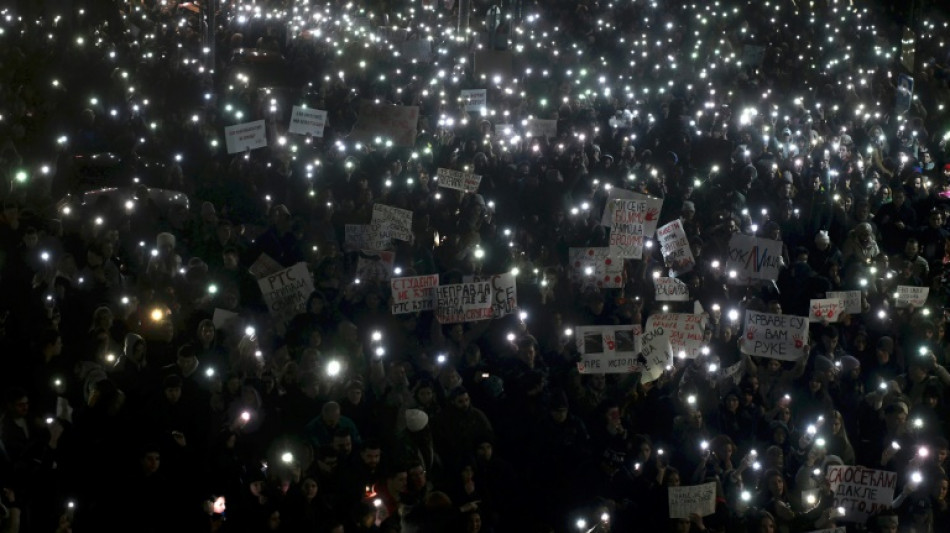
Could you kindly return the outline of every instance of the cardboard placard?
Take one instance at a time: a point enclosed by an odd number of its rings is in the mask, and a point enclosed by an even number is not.
[[[585,287],[612,288],[621,288],[623,284],[623,260],[610,255],[610,247],[592,247],[590,248],[569,248],[569,257],[573,280]]]
[[[614,210],[619,206],[614,202],[619,199],[630,200],[640,202],[646,205],[646,214],[644,217],[644,226],[643,237],[650,238],[654,235],[659,220],[663,202],[663,199],[648,196],[624,189],[613,187],[608,193],[606,204],[601,219],[601,225],[610,227],[614,218]]]
[[[297,106],[293,106],[293,109],[288,129],[288,132],[294,134],[309,135],[313,137],[323,137],[327,115],[327,111]]]
[[[295,316],[306,311],[307,300],[314,290],[313,280],[305,262],[300,262],[291,267],[258,279],[258,283],[264,300],[275,323],[285,326]]]
[[[225,127],[225,135],[227,152],[230,154],[239,153],[267,146],[266,128],[264,119],[251,122]]]
[[[430,275],[392,278],[390,283],[392,298],[392,315],[427,311],[435,310],[436,298],[435,289],[439,284],[439,274]]]
[[[898,475],[894,472],[870,469],[862,466],[848,466],[830,465],[828,469],[827,477],[834,495],[834,507],[844,507],[845,515],[837,519],[843,521],[865,523],[870,515],[884,509],[889,508],[893,501]]]
[[[481,112],[487,105],[487,89],[465,89],[460,91],[460,97],[465,107],[466,111],[473,112]]]
[[[898,285],[897,287],[895,307],[902,308],[912,305],[919,308],[925,304],[929,293],[929,287],[925,287]]]
[[[659,210],[651,208],[647,201],[639,199],[618,199],[613,200],[612,218],[609,225],[610,229],[609,244],[612,255],[623,258],[642,259],[643,246],[648,222],[652,221],[655,228],[655,220],[659,214]]]
[[[705,318],[701,315],[685,313],[655,313],[647,319],[647,330],[652,330],[656,328],[662,328],[665,335],[669,340],[673,354],[678,357],[691,359],[700,355],[705,344],[704,340],[705,328]]]
[[[640,335],[641,331],[640,325],[628,325],[624,326],[577,326],[574,331],[576,348],[581,356],[581,360],[576,367],[581,374],[628,373],[636,371],[639,367],[637,359],[642,349]]]
[[[667,331],[661,326],[652,326],[648,323],[646,328],[641,336],[642,352],[638,360],[640,366],[638,370],[641,372],[641,383],[653,382],[660,377],[667,367],[673,363],[673,351]]]
[[[371,250],[388,250],[393,247],[391,238],[384,235],[377,235],[374,230],[374,226],[367,224],[344,224],[344,242],[343,247],[344,251],[354,251],[366,249]]]
[[[793,315],[780,315],[747,310],[745,318],[745,325],[740,342],[740,352],[750,355],[789,361],[795,361],[806,355],[809,323],[807,318]]]
[[[492,295],[493,317],[498,318],[512,314],[518,309],[516,276],[510,272],[488,276],[465,276],[462,281],[469,282],[491,282]]]

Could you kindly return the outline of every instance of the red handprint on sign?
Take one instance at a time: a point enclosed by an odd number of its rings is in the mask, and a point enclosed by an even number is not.
[[[748,340],[754,340],[757,332],[757,328],[753,326],[751,326],[747,329],[746,336]]]
[[[802,348],[804,344],[802,336],[798,335],[793,335],[793,337],[794,343],[796,348]]]
[[[647,221],[653,221],[658,219],[659,210],[655,208],[650,208],[646,213],[646,217],[645,217]]]

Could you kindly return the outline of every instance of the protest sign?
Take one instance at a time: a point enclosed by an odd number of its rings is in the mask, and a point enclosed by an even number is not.
[[[327,111],[314,109],[294,105],[288,130],[289,133],[305,135],[309,135],[313,137],[323,137],[324,130],[326,122]]]
[[[720,380],[730,380],[733,387],[737,387],[739,384],[744,374],[741,371],[746,362],[742,360],[740,360],[730,366],[723,368],[720,375]]]
[[[467,89],[460,91],[460,97],[467,111],[481,112],[487,105],[487,89]]]
[[[496,124],[494,128],[494,137],[497,139],[506,139],[511,137],[517,134],[517,130],[514,124],[506,123],[502,123],[500,124]]]
[[[682,226],[681,220],[677,219],[657,229],[657,237],[661,247],[661,252],[666,263],[674,274],[681,274],[689,272],[695,267],[695,260],[692,253],[688,239]]]
[[[377,203],[373,205],[373,212],[370,226],[375,235],[385,236],[404,241],[411,241],[411,229],[413,212],[408,210]]]
[[[637,360],[641,374],[641,384],[656,380],[673,361],[673,351],[669,337],[662,326],[653,326],[648,322],[647,327],[641,336],[642,353]]]
[[[256,121],[225,127],[226,148],[229,154],[239,153],[267,146],[266,129],[264,120],[258,120]]]
[[[678,279],[669,277],[654,278],[655,290],[655,299],[658,301],[689,301],[689,289],[687,285]]]
[[[476,79],[480,79],[483,75],[492,81],[495,76],[499,76],[504,80],[510,79],[512,72],[512,52],[506,51],[487,49],[481,49],[474,52],[473,63],[473,68]]]
[[[808,337],[808,318],[791,315],[780,315],[747,310],[743,335],[740,341],[740,351],[745,354],[789,361],[796,361],[806,354],[806,345]]]
[[[375,143],[378,138],[384,140],[391,140],[394,146],[412,147],[415,143],[419,113],[419,108],[415,106],[402,106],[383,104],[376,104],[371,101],[365,100],[360,102],[357,121],[354,125],[349,136],[351,140],[367,143]]]
[[[919,307],[923,306],[926,302],[929,292],[929,287],[925,287],[898,285],[897,287],[895,307],[902,308],[910,306]]]
[[[817,323],[826,322],[832,323],[840,321],[840,316],[844,313],[845,305],[842,299],[834,298],[827,298],[825,299],[811,299],[809,306],[809,322]]]
[[[610,225],[609,245],[612,255],[623,258],[641,259],[644,242],[646,217],[648,216],[648,205],[646,201],[638,200],[616,199],[612,211],[613,215]]]
[[[285,326],[296,315],[306,311],[307,300],[314,289],[313,279],[307,268],[306,263],[300,262],[291,267],[263,277],[258,280],[259,287],[270,314],[276,323]]]
[[[517,294],[516,277],[510,272],[488,276],[465,276],[462,281],[469,282],[491,282],[493,306],[493,318],[499,318],[514,313],[517,309]]]
[[[736,233],[731,238],[729,244],[729,254],[726,268],[730,273],[728,282],[736,284],[748,284],[754,280],[768,280],[775,281],[778,276],[779,269],[783,264],[782,254],[783,242]],[[731,276],[731,271],[737,272],[735,277]]]
[[[273,274],[285,268],[282,265],[265,253],[261,253],[248,270],[257,280],[265,276]]]
[[[364,224],[344,224],[344,243],[343,247],[344,251],[353,251],[366,249],[371,250],[388,250],[392,248],[392,239],[386,236],[378,235],[374,232],[373,226]]]
[[[482,176],[470,173],[443,168],[437,168],[436,181],[440,187],[464,191],[468,193],[475,193],[478,189]]]
[[[665,335],[669,340],[673,354],[682,358],[694,358],[701,354],[704,346],[705,318],[701,315],[685,313],[655,313],[647,319],[647,330],[653,330],[657,328],[662,328]]]
[[[361,283],[366,282],[383,282],[389,280],[393,269],[395,253],[391,251],[383,251],[361,250],[358,257],[355,276]]]
[[[613,187],[608,192],[606,203],[601,219],[601,225],[610,227],[614,218],[614,210],[619,206],[614,202],[619,199],[638,201],[646,204],[646,214],[643,218],[644,227],[643,230],[643,237],[648,238],[653,236],[656,230],[663,201],[661,198],[655,198],[624,189]]]
[[[434,310],[436,301],[435,289],[439,283],[439,274],[430,275],[392,278],[390,283],[392,298],[392,315]]]
[[[582,287],[619,288],[623,287],[623,260],[611,256],[609,247],[593,247],[589,248],[569,248],[569,258],[572,269],[572,275],[573,281],[580,283]]]
[[[578,371],[582,374],[628,373],[636,371],[639,367],[637,357],[641,350],[640,325],[614,326],[578,326],[574,331],[576,346],[582,360],[578,364]]]
[[[834,495],[834,506],[845,508],[845,515],[838,519],[844,521],[864,523],[870,515],[884,509],[889,508],[894,498],[894,492],[897,480],[897,474],[893,472],[872,469],[861,466],[853,466],[833,465],[828,467],[827,477]]]
[[[436,315],[439,322],[443,324],[450,323],[466,322],[491,319],[493,315],[493,310],[491,294],[491,283],[484,281],[445,285],[441,285],[436,288],[437,308]]]
[[[828,298],[836,298],[842,300],[844,305],[843,313],[855,314],[859,314],[863,312],[862,301],[862,292],[859,290],[853,290],[849,291],[829,291],[825,293]]]
[[[529,118],[526,123],[525,130],[527,137],[537,137],[552,138],[557,137],[557,120],[550,119],[552,120],[533,118]]]
[[[708,482],[700,485],[669,487],[669,508],[670,518],[682,518],[689,519],[691,514],[695,513],[701,516],[708,516],[715,513],[716,495],[716,482]]]

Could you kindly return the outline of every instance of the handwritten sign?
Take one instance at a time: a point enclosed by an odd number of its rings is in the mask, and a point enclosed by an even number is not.
[[[390,279],[394,263],[395,253],[391,251],[361,250],[358,257],[356,269],[356,279],[359,279],[361,283],[366,282],[383,282]]]
[[[261,253],[255,261],[251,265],[248,270],[257,280],[265,276],[273,274],[285,268],[282,265],[265,253]]]
[[[365,249],[372,250],[388,250],[392,248],[392,239],[388,236],[376,234],[372,225],[360,224],[344,224],[344,243],[343,247],[345,251],[353,251]]]
[[[258,120],[256,121],[225,127],[225,135],[227,152],[230,154],[239,153],[267,146],[265,120]]]
[[[655,299],[658,301],[689,301],[689,289],[687,285],[678,279],[669,277],[654,278],[655,292]]]
[[[811,299],[809,307],[809,322],[819,323],[826,321],[830,323],[838,322],[841,316],[844,312],[845,306],[844,302],[840,299],[836,298],[828,298],[824,299]]]
[[[611,255],[609,247],[593,247],[589,248],[569,248],[569,258],[572,269],[573,280],[585,287],[612,288],[621,288],[623,284],[623,264],[622,260]]]
[[[382,104],[376,104],[371,101],[363,100],[360,104],[357,120],[350,134],[350,139],[367,143],[374,143],[379,138],[392,141],[394,146],[413,147],[416,138],[419,110],[418,106],[401,106]]]
[[[314,289],[313,279],[308,270],[306,263],[300,262],[291,267],[259,279],[258,283],[264,300],[272,317],[276,323],[285,326],[295,316],[306,311],[307,300]]]
[[[557,137],[557,120],[549,119],[543,119],[532,118],[528,119],[525,128],[526,128],[526,136],[531,137],[539,137],[550,138]]]
[[[775,359],[793,361],[800,359],[806,352],[806,345],[808,338],[808,318],[791,315],[780,315],[747,310],[743,336],[740,340],[740,349],[742,353]]]
[[[372,230],[376,235],[389,237],[403,241],[407,241],[411,240],[412,211],[394,207],[383,204],[376,203],[373,207],[373,211],[371,223]]]
[[[468,193],[475,193],[478,189],[482,176],[471,173],[464,172],[443,168],[437,168],[437,181],[439,186],[450,189],[461,190]]]
[[[834,495],[834,507],[844,507],[845,515],[838,520],[864,523],[870,515],[884,509],[888,509],[894,498],[893,494],[896,487],[897,473],[887,471],[870,469],[862,466],[844,466],[834,465],[828,467],[827,477]]]
[[[437,308],[437,318],[442,324],[475,321],[493,318],[493,308],[491,294],[491,282],[472,282],[457,284],[441,285],[436,288]]]
[[[392,298],[392,315],[427,311],[435,310],[436,298],[435,289],[439,283],[439,274],[430,275],[392,278],[390,283]]]
[[[628,325],[626,326],[580,326],[575,329],[575,342],[582,359],[578,364],[578,370],[581,374],[628,373],[636,371],[639,367],[637,357],[641,350],[640,325]]]
[[[748,284],[753,280],[777,280],[779,270],[783,263],[782,256],[783,242],[736,233],[730,238],[727,271],[736,271],[736,277],[729,276],[729,282],[736,284]]]
[[[493,318],[499,318],[514,313],[517,309],[517,292],[516,277],[510,272],[488,276],[465,276],[462,281],[469,282],[490,282],[491,286],[493,301]]]
[[[601,219],[601,225],[610,227],[614,218],[614,210],[619,206],[615,202],[619,199],[636,201],[645,203],[647,214],[644,218],[643,236],[648,239],[654,235],[659,220],[659,216],[662,206],[663,200],[659,198],[655,198],[624,189],[613,187],[608,193],[607,199]]]
[[[669,487],[669,508],[670,518],[683,518],[688,519],[694,513],[704,517],[715,513],[716,482],[710,482],[699,485],[689,486]]]
[[[695,267],[696,263],[683,227],[681,220],[677,219],[657,229],[657,235],[661,248],[661,252],[666,263],[674,274],[681,274],[689,272]]]
[[[647,318],[647,330],[662,328],[665,335],[669,340],[673,353],[678,357],[691,359],[700,355],[704,346],[705,318],[701,315],[682,313],[656,313]]]
[[[327,111],[308,108],[300,106],[293,106],[293,109],[288,130],[289,133],[305,135],[309,135],[313,137],[323,137],[326,121]]]
[[[925,287],[898,285],[897,287],[895,307],[902,308],[910,306],[919,307],[923,306],[926,302],[929,292],[929,287]]]
[[[650,206],[648,201],[641,199],[619,199],[613,200],[614,204],[612,211],[613,216],[610,225],[609,245],[612,255],[623,258],[641,259],[648,221],[652,221],[655,228],[655,220],[659,214],[659,209]]]
[[[460,91],[460,97],[465,107],[466,111],[470,111],[480,112],[487,106],[487,89],[467,89]]]
[[[673,364],[673,351],[667,331],[661,326],[654,326],[649,323],[641,336],[642,352],[638,358],[639,370],[641,374],[641,383],[646,383],[657,380],[667,367]]]
[[[862,301],[862,292],[859,290],[853,290],[849,291],[829,291],[825,293],[828,298],[836,298],[842,300],[844,304],[844,312],[851,314],[860,314],[863,312]]]

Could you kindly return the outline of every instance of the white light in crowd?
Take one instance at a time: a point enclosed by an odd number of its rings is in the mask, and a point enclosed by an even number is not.
[[[807,430],[806,430],[809,435],[813,435],[817,432],[817,428],[813,424],[807,426]]]
[[[380,346],[375,349],[375,354],[379,357],[383,357],[385,354],[385,348],[381,346]]]
[[[206,369],[205,374],[206,376],[210,378],[214,376],[215,375],[215,371],[214,368],[210,367]]]
[[[687,403],[691,405],[694,405],[696,402],[696,396],[694,395],[689,395],[687,398]]]
[[[210,284],[208,287],[208,293],[212,295],[217,294],[218,290],[217,286],[214,284]]]
[[[824,438],[819,438],[817,439],[816,440],[816,444],[820,447],[824,446],[826,442]]]
[[[240,416],[242,421],[246,423],[250,420],[251,416],[249,412],[247,411],[243,411]]]
[[[395,267],[394,270],[394,274],[397,275],[397,276],[402,274],[402,270],[401,267]]]
[[[520,269],[517,267],[513,267],[511,270],[511,274],[514,276],[518,276],[520,273]]]
[[[572,336],[573,334],[573,330],[570,328],[565,328],[564,331],[564,335],[567,336]]]
[[[447,359],[446,355],[442,354],[440,354],[437,356],[437,360],[438,364],[443,364],[445,363]]]
[[[717,260],[713,260],[711,263],[711,267],[715,269],[718,269],[720,266],[720,262]]]
[[[54,418],[50,417],[46,417],[45,421],[47,425],[51,425],[54,421]]]
[[[41,254],[41,259],[45,262],[49,260],[50,256],[48,252],[44,251]]]
[[[886,317],[887,316],[885,311],[883,310],[879,310],[881,311],[878,311],[877,315],[879,319],[885,319]]]
[[[114,354],[110,353],[109,353],[105,355],[105,360],[110,363],[114,363],[116,359],[116,357]]]
[[[915,483],[918,484],[922,482],[923,478],[922,474],[918,471],[914,471],[911,476],[911,480]]]
[[[748,491],[742,491],[741,496],[741,500],[745,502],[749,502],[751,499],[751,493]]]
[[[293,462],[294,458],[293,454],[289,452],[285,452],[281,455],[281,459],[283,462],[288,464]]]
[[[923,458],[924,458],[928,457],[929,453],[928,447],[922,446],[918,449],[918,455]]]
[[[708,441],[703,440],[700,444],[700,448],[705,451],[706,450],[708,449],[709,445]]]
[[[523,321],[527,320],[528,316],[528,314],[526,311],[522,311],[520,312],[519,313],[519,317],[521,321]]]
[[[245,329],[245,336],[249,337],[253,337],[256,333],[255,327],[251,326],[247,326]]]
[[[731,321],[737,321],[739,317],[739,313],[737,310],[733,309],[728,312],[728,316]]]
[[[711,373],[713,373],[717,371],[718,367],[715,363],[710,363],[708,367],[708,371]]]
[[[332,360],[328,362],[326,369],[328,376],[333,377],[337,376],[341,371],[342,367],[340,362],[336,360]]]
[[[585,519],[579,519],[576,521],[576,525],[579,530],[581,530],[585,529],[587,524]]]
[[[900,450],[901,448],[900,444],[899,444],[896,440],[891,442],[891,448],[896,451]]]
[[[382,338],[382,334],[381,332],[377,330],[378,331],[373,331],[371,338],[373,342],[380,342]]]
[[[915,418],[913,422],[913,426],[918,429],[923,427],[923,420],[920,418]]]
[[[509,342],[513,342],[514,341],[516,337],[514,333],[508,333],[506,337],[506,338]]]

